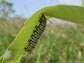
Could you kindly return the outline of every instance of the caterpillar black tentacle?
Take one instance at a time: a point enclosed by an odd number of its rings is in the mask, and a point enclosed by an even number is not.
[[[43,13],[41,17],[39,20],[39,25],[37,26],[35,26],[35,30],[33,30],[33,34],[31,36],[30,40],[28,40],[29,44],[28,45],[25,49],[25,51],[33,52],[32,51],[34,47],[35,49],[35,45],[36,45],[38,40],[45,29],[46,27],[46,19]]]

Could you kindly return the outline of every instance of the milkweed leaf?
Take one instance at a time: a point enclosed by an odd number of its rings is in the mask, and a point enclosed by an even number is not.
[[[38,25],[39,20],[41,15],[44,14],[47,19],[52,17],[59,18],[60,19],[69,21],[81,24],[84,24],[84,7],[77,6],[65,5],[55,5],[57,6],[52,6],[46,7],[44,8],[39,10],[34,14],[25,22],[23,27],[19,33],[18,34],[14,41],[10,44],[5,53],[7,53],[9,50],[11,53],[11,54],[10,58],[5,58],[6,55],[4,55],[2,63],[19,63],[19,61],[24,50],[24,47],[27,46],[25,45],[29,43],[27,42],[30,38],[30,36],[31,36],[36,25]]]

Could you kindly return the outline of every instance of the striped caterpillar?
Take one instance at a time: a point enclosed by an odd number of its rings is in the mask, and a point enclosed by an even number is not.
[[[39,25],[34,27],[36,28],[33,30],[33,34],[32,34],[30,39],[28,40],[29,44],[28,45],[25,49],[25,51],[27,51],[31,52],[33,49],[34,47],[35,49],[35,45],[36,45],[38,40],[42,34],[45,29],[46,25],[46,19],[44,15],[42,13],[42,15],[39,20]]]

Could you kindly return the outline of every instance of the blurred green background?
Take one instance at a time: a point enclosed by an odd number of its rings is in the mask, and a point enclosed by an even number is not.
[[[36,47],[31,54],[29,54],[25,52],[23,55],[22,60],[21,58],[21,63],[84,63],[84,30],[83,26],[82,26],[75,24],[59,24],[51,22],[50,21],[47,25],[45,32],[43,34],[39,40],[37,45]],[[0,21],[0,56],[2,56],[8,46],[13,40],[22,27],[23,25],[24,20],[17,21],[13,20],[8,20],[10,21]]]
[[[48,22],[46,28],[46,29],[43,34],[40,38],[38,42],[36,47],[35,48],[32,53],[28,53],[24,51],[23,56],[21,59],[21,63],[84,63],[84,26],[82,25],[77,24],[73,23],[69,24],[71,23],[64,23],[60,21],[60,23],[52,20],[53,19],[46,21]],[[26,18],[23,17],[19,15],[15,15],[14,17],[11,17],[11,13],[12,14],[16,11],[12,8],[13,4],[5,0],[2,0],[0,3],[0,62],[1,60],[1,59],[6,49],[9,45],[14,39],[20,30],[23,26],[26,19]],[[10,55],[9,53],[8,55]]]

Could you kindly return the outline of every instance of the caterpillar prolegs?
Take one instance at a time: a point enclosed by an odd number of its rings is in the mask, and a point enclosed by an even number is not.
[[[31,52],[33,49],[34,47],[35,49],[35,45],[36,45],[38,40],[42,34],[46,27],[46,19],[44,15],[45,14],[42,14],[39,20],[39,25],[35,26],[35,29],[33,30],[33,34],[32,34],[30,39],[28,40],[29,44],[28,45],[25,49],[25,51],[27,51]]]

